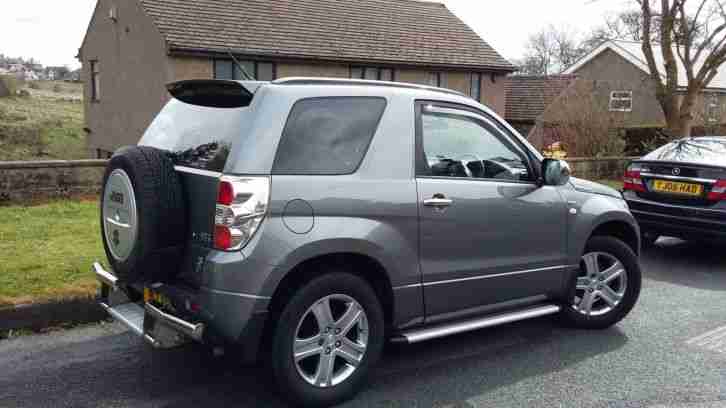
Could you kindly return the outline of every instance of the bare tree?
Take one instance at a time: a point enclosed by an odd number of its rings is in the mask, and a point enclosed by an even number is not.
[[[585,50],[582,49],[575,34],[566,30],[558,29],[552,25],[530,36],[525,48],[525,54],[524,58],[520,63],[520,73],[530,75],[538,75],[545,76],[559,73],[563,70],[571,65],[584,54]]]
[[[640,4],[642,15],[642,47],[656,91],[656,96],[666,118],[667,130],[671,137],[690,136],[694,120],[694,109],[698,97],[718,73],[718,69],[726,62],[726,13],[720,0],[635,0]],[[679,82],[679,71],[682,67],[688,83],[683,88]],[[661,72],[656,55],[656,51],[662,53],[664,72]],[[653,34],[654,21],[658,22],[658,32],[657,37]],[[695,10],[695,14],[689,15],[686,10]]]

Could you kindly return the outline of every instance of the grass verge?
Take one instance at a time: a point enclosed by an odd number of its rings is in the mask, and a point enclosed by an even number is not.
[[[65,200],[31,207],[15,206],[0,207],[0,306],[64,299],[69,299],[94,295],[97,287],[95,279],[91,272],[91,262],[105,259],[99,232],[98,205],[97,201],[77,201]]]
[[[93,261],[106,260],[99,234],[98,203],[94,200],[73,201],[63,200],[30,207],[20,206],[0,207],[0,273],[0,307],[10,305],[42,301],[70,299],[94,295],[98,285],[90,270]],[[622,189],[622,181],[600,180],[598,182],[618,189]]]

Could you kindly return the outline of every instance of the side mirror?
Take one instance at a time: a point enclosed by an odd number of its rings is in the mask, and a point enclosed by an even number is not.
[[[547,158],[542,163],[542,172],[544,185],[559,186],[565,185],[569,182],[571,175],[571,170],[569,164],[563,160],[551,159]]]

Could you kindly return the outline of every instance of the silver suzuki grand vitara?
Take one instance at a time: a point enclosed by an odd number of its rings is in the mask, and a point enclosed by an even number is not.
[[[272,82],[186,81],[168,85],[172,98],[144,134],[138,146],[120,149],[111,160],[105,175],[101,207],[102,235],[110,269],[94,264],[95,274],[102,283],[101,303],[108,312],[156,348],[170,348],[189,342],[205,343],[217,350],[238,350],[243,359],[269,365],[283,396],[300,405],[322,406],[342,402],[360,389],[387,342],[413,343],[544,315],[554,315],[564,324],[584,329],[604,329],[623,319],[636,304],[641,286],[639,229],[619,191],[571,177],[566,162],[544,158],[500,117],[474,100],[453,91],[410,84],[349,80],[292,78]]]

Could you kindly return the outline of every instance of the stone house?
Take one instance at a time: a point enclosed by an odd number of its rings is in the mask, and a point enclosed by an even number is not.
[[[208,78],[241,79],[242,74],[229,55],[234,55],[251,75],[260,80],[273,80],[285,77],[336,77],[409,82],[451,88],[467,94],[503,114],[505,109],[504,77],[517,69],[442,4],[409,0],[214,0],[99,0],[78,55],[83,65],[86,127],[89,152],[93,157],[106,157],[123,145],[135,144],[152,119],[168,99],[165,84],[178,80]]]
[[[583,57],[571,67],[566,70],[564,74],[575,75],[582,80],[593,81],[592,87],[602,101],[606,103],[611,114],[621,116],[625,129],[660,129],[665,127],[665,117],[655,96],[655,88],[649,75],[648,65],[639,42],[615,41],[607,41]],[[698,101],[695,111],[695,128],[717,128],[726,122],[726,118],[723,114],[726,103],[726,71],[722,71],[714,79],[708,88],[704,90]],[[683,64],[678,59],[679,85],[684,92],[688,82]],[[662,56],[656,49],[655,55],[659,66],[664,67]],[[666,76],[663,68],[662,76]]]

